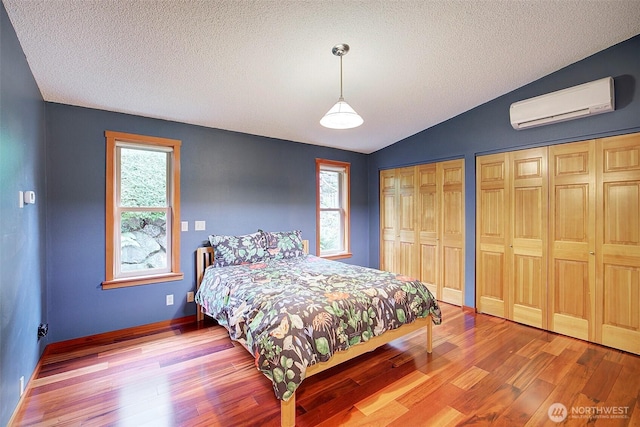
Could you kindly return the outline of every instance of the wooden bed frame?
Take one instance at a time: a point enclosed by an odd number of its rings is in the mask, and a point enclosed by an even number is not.
[[[432,353],[432,315],[418,319],[412,323],[403,325],[399,328],[385,332],[381,335],[373,337],[369,341],[354,346],[345,351],[336,352],[328,361],[315,364],[307,367],[305,377],[309,377],[366,353],[374,350],[381,346],[425,327],[427,331],[426,347],[428,353]],[[213,263],[213,247],[200,247],[197,249],[196,270],[197,288],[199,288],[203,278],[205,269]],[[286,427],[295,426],[295,405],[296,397],[294,393],[288,401],[281,401],[281,426]],[[196,317],[198,322],[204,320],[204,316],[198,304]],[[304,252],[308,254],[308,240],[303,240],[303,246]]]

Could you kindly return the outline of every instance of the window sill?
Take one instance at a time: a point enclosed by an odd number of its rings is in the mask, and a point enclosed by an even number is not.
[[[182,280],[184,277],[184,273],[180,272],[178,273],[168,273],[146,276],[129,277],[125,278],[111,280],[102,282],[102,290],[112,289],[135,286],[163,282]]]
[[[328,259],[333,260],[349,258],[353,257],[351,256],[353,255],[349,252],[345,252],[345,253],[336,254],[328,255],[321,255],[320,258]]]

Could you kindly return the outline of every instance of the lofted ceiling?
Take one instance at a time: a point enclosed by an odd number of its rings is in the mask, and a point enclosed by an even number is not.
[[[366,153],[370,153],[433,126],[615,44],[640,34],[640,0],[434,0],[430,1],[232,0],[2,0],[45,101],[133,114]],[[340,92],[339,58],[330,52],[337,43],[349,43],[351,50],[343,59],[344,99],[365,119],[361,127],[348,130],[332,130],[321,127],[319,120],[337,100]]]

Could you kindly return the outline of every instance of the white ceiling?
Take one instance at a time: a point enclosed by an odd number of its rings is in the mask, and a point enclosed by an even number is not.
[[[3,0],[43,98],[47,101],[139,115],[355,151],[368,154],[434,125],[640,33],[640,0],[549,0],[403,1],[255,0]],[[331,54],[333,45],[347,42],[352,49],[344,58],[344,98],[365,120],[361,127],[349,130],[324,129],[318,121],[339,97],[339,58]]]

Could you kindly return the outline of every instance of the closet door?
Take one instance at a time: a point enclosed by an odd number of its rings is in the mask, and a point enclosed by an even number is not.
[[[511,304],[508,308],[509,318],[515,321],[540,328],[547,328],[546,310],[547,302],[547,245],[548,201],[547,157],[548,148],[544,148],[516,151],[509,154],[511,168],[510,191],[511,195],[510,210],[510,244],[506,255],[507,264],[511,266],[509,279]]]
[[[508,178],[509,174],[508,154],[501,153],[477,158],[476,173],[477,190],[476,199],[477,208],[476,241],[476,302],[478,312],[494,315],[504,318],[508,318],[507,308],[510,303],[508,287],[510,273],[509,264],[506,259],[508,246],[510,241],[509,230],[509,205],[510,195]]]
[[[550,147],[549,156],[550,194],[549,301],[549,330],[586,340],[593,340],[595,336],[595,270],[596,264],[595,249],[596,245],[595,232],[596,218],[595,151],[593,141],[558,145]]]
[[[442,216],[441,249],[441,259],[442,271],[441,278],[442,288],[441,297],[443,301],[458,305],[463,305],[464,278],[464,160],[453,160],[436,164],[439,172],[441,169],[442,183],[441,212]]]
[[[416,194],[416,180],[415,167],[405,167],[397,170],[398,182],[398,211],[399,228],[398,245],[399,251],[397,257],[399,261],[398,268],[395,272],[411,277],[419,277],[418,260],[418,253],[416,215],[415,210]]]
[[[418,200],[416,204],[418,220],[419,258],[420,279],[438,300],[442,299],[440,283],[440,237],[439,190],[442,185],[436,164],[428,164],[417,167],[418,183]]]
[[[380,259],[381,269],[413,277],[419,277],[419,272],[417,265],[416,221],[415,210],[415,188],[416,190],[414,167],[380,171],[380,206],[381,236]]]
[[[397,258],[396,241],[399,237],[398,223],[396,214],[397,210],[398,202],[396,170],[384,170],[380,172],[380,215],[381,233],[380,256],[380,269],[387,271],[398,271],[399,263]]]
[[[635,353],[640,355],[640,134],[636,134],[596,140],[597,164],[597,247],[595,258],[597,263],[596,326],[596,342]]]
[[[548,190],[547,167],[548,148],[544,148],[523,150],[479,157],[477,161],[478,204],[477,217],[477,244],[478,310],[539,328],[547,327],[547,277]]]
[[[381,171],[380,176],[380,219],[381,227],[380,268],[386,270],[417,278],[424,282],[437,299],[462,306],[464,289],[464,159]]]

